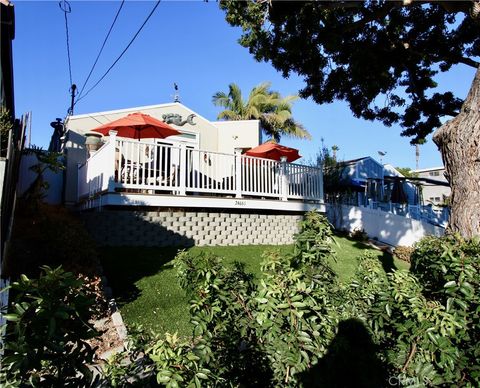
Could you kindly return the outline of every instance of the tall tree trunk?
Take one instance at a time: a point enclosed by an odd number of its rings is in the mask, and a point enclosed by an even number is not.
[[[469,92],[460,112],[457,116],[444,124],[434,133],[433,140],[441,152],[446,171],[446,177],[452,189],[451,200],[451,213],[448,230],[452,232],[459,232],[463,237],[468,238],[480,235],[480,66],[477,70]]]

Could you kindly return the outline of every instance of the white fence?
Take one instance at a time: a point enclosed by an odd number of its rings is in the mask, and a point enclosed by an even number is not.
[[[440,226],[445,228],[447,226],[449,215],[449,209],[445,207],[424,206],[418,205],[413,205],[390,203],[375,202],[370,200],[369,207],[373,209],[377,209],[405,217],[428,222],[434,225]]]
[[[428,235],[443,236],[445,229],[427,222],[387,212],[377,209],[345,205],[339,205],[327,204],[327,215],[330,221],[338,229],[344,229],[350,232],[357,230],[364,230],[371,238],[376,237],[378,240],[394,246],[410,246],[424,237]]]
[[[317,168],[246,156],[239,154],[229,154],[199,150],[186,147],[185,145],[175,146],[123,139],[117,139],[111,135],[110,140],[82,165],[79,166],[78,177],[79,198],[92,197],[102,192],[120,190],[137,189],[152,194],[165,191],[180,195],[203,193],[230,195],[240,198],[244,196],[255,196],[285,200],[294,199],[323,200],[323,178],[321,169]]]
[[[22,155],[19,170],[19,175],[17,189],[17,195],[22,196],[34,181],[37,177],[38,174],[30,169],[33,166],[39,163],[39,162],[35,154],[31,153]],[[48,189],[45,190],[45,197],[43,201],[49,204],[56,205],[61,204],[62,200],[63,176],[63,171],[55,173],[48,169],[43,174],[43,179],[48,185]]]

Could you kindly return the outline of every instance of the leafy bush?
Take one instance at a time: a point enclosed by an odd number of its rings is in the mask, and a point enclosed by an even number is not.
[[[9,133],[13,128],[13,119],[8,109],[0,105],[0,156],[6,156],[8,145]]]
[[[366,282],[358,281],[356,289],[367,308],[363,308],[377,343],[381,349],[385,362],[390,365],[392,376],[421,385],[438,385],[477,386],[480,382],[480,368],[477,361],[480,355],[480,349],[477,345],[480,339],[480,296],[478,264],[478,241],[464,242],[453,236],[440,239],[428,238],[419,243],[412,257],[414,272],[395,271],[382,278],[381,265],[369,256],[362,259],[359,270]]]
[[[413,247],[401,246],[397,246],[394,250],[394,254],[398,259],[406,262],[409,263],[411,262],[411,256],[413,253],[415,249]]]
[[[468,298],[474,294],[476,290],[480,289],[480,242],[478,238],[470,240],[465,240],[458,235],[453,235],[440,238],[428,237],[420,241],[417,245],[412,257],[412,263],[411,270],[419,279],[424,287],[424,291],[430,298],[439,300],[445,302],[451,296],[454,289],[458,289],[464,296]],[[448,287],[444,287],[447,283]]]
[[[29,170],[35,173],[36,177],[24,193],[23,196],[24,202],[28,207],[31,212],[37,212],[38,207],[46,196],[46,193],[49,188],[49,182],[45,180],[44,174],[48,171],[55,173],[59,173],[60,171],[65,169],[62,158],[63,154],[62,153],[46,151],[34,146],[32,148],[25,150],[25,154],[34,154],[37,160],[37,163],[31,166]]]
[[[0,376],[2,384],[42,386],[83,386],[91,383],[94,377],[87,365],[93,363],[94,351],[86,341],[99,334],[87,323],[91,316],[92,299],[87,297],[82,291],[82,283],[71,273],[65,272],[60,268],[52,269],[48,267],[42,267],[42,273],[38,279],[30,279],[24,275],[10,286],[11,300],[9,311],[4,317],[9,322],[3,344],[2,368]]]
[[[145,350],[148,365],[156,372],[157,382],[170,386],[183,385],[199,386],[201,382],[208,385],[259,386],[298,386],[301,376],[326,352],[329,343],[335,335],[336,313],[327,295],[338,287],[333,271],[328,267],[327,259],[333,255],[331,229],[326,219],[317,213],[309,213],[302,224],[303,230],[296,238],[296,246],[293,254],[287,257],[276,250],[265,253],[261,266],[264,276],[256,282],[240,263],[236,263],[233,269],[225,268],[220,258],[209,255],[193,256],[187,252],[179,253],[175,263],[181,284],[192,297],[191,305],[192,321],[194,328],[192,338],[184,341],[170,335]],[[125,373],[124,382],[132,377]],[[118,376],[118,371],[112,374]]]
[[[414,272],[394,271],[386,275],[378,258],[368,252],[361,257],[356,275],[349,284],[340,284],[328,263],[334,256],[332,232],[326,219],[317,213],[308,213],[296,238],[294,252],[288,256],[275,249],[265,253],[261,264],[262,276],[256,280],[238,263],[231,269],[224,267],[220,258],[209,255],[197,257],[187,252],[180,253],[175,260],[180,282],[191,297],[193,336],[182,340],[173,335],[154,339],[122,355],[120,359],[130,358],[132,367],[109,365],[109,380],[117,386],[128,386],[140,374],[132,372],[140,365],[147,371],[141,384],[156,383],[171,387],[188,386],[328,386],[381,387],[394,380],[401,385],[479,386],[480,380],[478,361],[480,356],[479,303],[478,261],[479,243],[475,241],[462,241],[457,238],[431,239],[421,242],[412,256]]]

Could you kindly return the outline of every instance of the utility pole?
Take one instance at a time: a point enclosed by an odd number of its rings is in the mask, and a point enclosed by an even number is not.
[[[420,153],[419,144],[417,144],[415,145],[416,149],[416,154],[415,152],[416,158],[416,170],[419,170],[419,163]]]
[[[70,89],[71,95],[71,103],[70,107],[68,111],[68,115],[73,115],[74,109],[74,101],[76,94],[77,87],[76,84],[72,84]]]

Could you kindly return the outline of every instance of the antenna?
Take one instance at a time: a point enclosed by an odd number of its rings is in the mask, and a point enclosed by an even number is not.
[[[180,102],[179,88],[177,83],[174,82],[173,84],[175,93],[174,96],[174,102],[178,103],[179,102]]]

